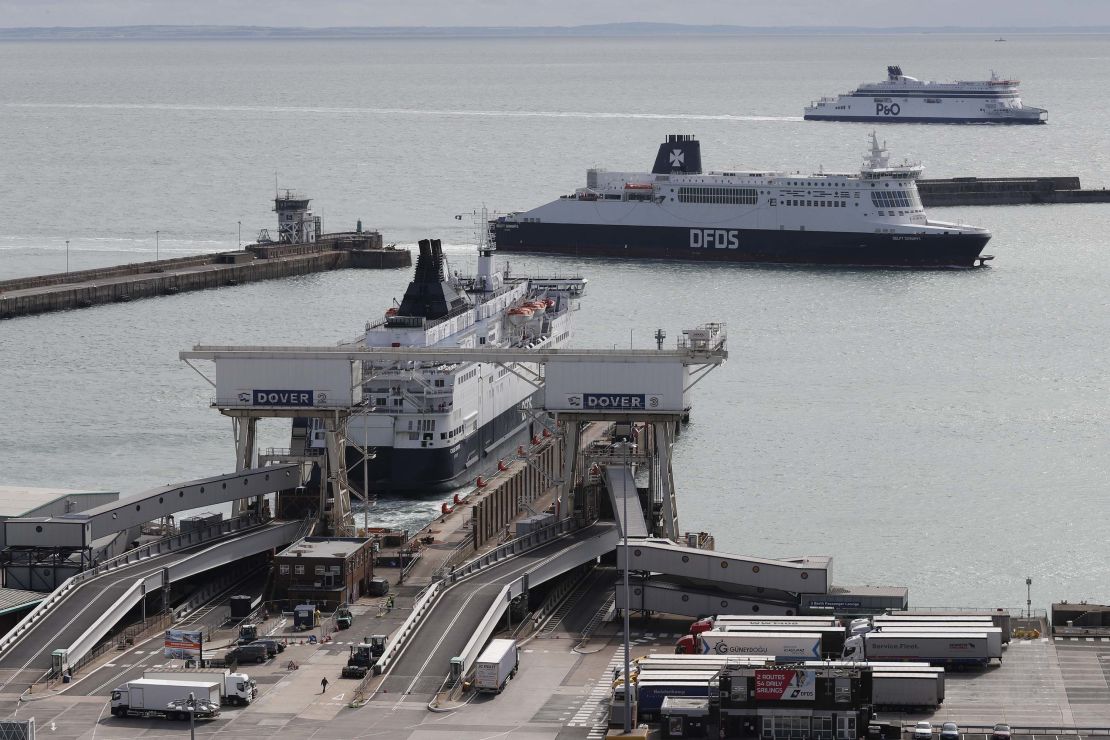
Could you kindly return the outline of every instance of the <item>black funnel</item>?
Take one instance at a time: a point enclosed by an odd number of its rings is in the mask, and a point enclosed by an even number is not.
[[[652,174],[673,174],[677,173],[694,174],[700,174],[702,170],[700,151],[700,144],[693,135],[677,134],[672,134],[667,136],[667,141],[660,145],[655,163],[652,170]]]
[[[457,308],[467,305],[467,299],[453,286],[447,280],[445,264],[440,239],[418,241],[419,251],[414,277],[407,289],[396,315],[404,317],[421,317],[432,320],[444,317]]]

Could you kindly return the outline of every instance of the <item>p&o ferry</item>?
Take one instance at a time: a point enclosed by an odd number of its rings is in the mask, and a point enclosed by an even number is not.
[[[436,363],[411,361],[388,362],[368,361],[363,366],[363,396],[367,401],[366,413],[351,415],[346,431],[349,483],[361,489],[365,480],[371,491],[435,493],[456,488],[491,470],[499,454],[543,433],[532,409],[538,386],[501,362]],[[580,277],[517,277],[494,266],[494,250],[485,230],[487,219],[482,217],[477,274],[471,278],[449,270],[439,240],[420,240],[415,274],[399,305],[389,308],[381,319],[372,321],[353,346],[494,349],[498,348],[551,349],[564,345],[571,336],[572,302],[584,293],[588,281]],[[292,432],[306,437],[304,448],[323,451],[324,429],[303,418]],[[372,459],[364,460],[363,449],[372,453]]]
[[[1047,121],[1047,110],[1024,105],[1018,93],[1019,80],[1001,79],[992,72],[990,80],[943,83],[919,80],[903,74],[901,66],[889,66],[887,81],[862,84],[851,92],[834,97],[824,97],[805,108],[804,119],[809,120],[885,122],[1040,124]]]
[[[987,229],[928,219],[915,185],[923,167],[916,163],[891,164],[887,151],[872,132],[869,151],[859,173],[788,174],[783,172],[734,170],[702,172],[700,144],[692,135],[670,135],[660,147],[652,172],[615,172],[587,169],[586,186],[540,207],[499,217],[491,224],[498,248],[504,251],[540,252],[650,259],[666,259],[860,266],[945,268],[978,266],[992,257],[980,254],[992,235]]]

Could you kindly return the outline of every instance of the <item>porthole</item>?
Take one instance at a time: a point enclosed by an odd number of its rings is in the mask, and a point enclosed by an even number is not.
[[[802,572],[800,576],[802,580],[804,580],[808,579],[809,575],[807,572]]]
[[[222,488],[222,489],[226,489],[227,485],[225,481],[224,483],[221,484]]]
[[[685,555],[683,555],[682,558],[682,562],[684,563],[688,563],[689,561],[689,556]]]
[[[635,557],[639,557],[642,555],[642,551],[639,549],[635,549],[634,548],[633,553]]]
[[[249,481],[249,479],[245,478],[243,480],[243,484],[246,485],[248,485]]]
[[[729,566],[728,565],[727,561],[721,561],[720,566],[722,568],[726,568]]]
[[[269,474],[265,474],[264,476],[264,480],[268,481],[270,478]]]
[[[160,496],[158,500],[160,504],[164,503],[164,498]]]
[[[39,526],[36,526],[36,531],[37,533],[41,533],[43,532],[43,528],[41,525],[37,525]]]
[[[720,605],[723,609],[727,609],[729,601],[725,600],[720,601]]]
[[[141,510],[141,506],[137,504],[135,507],[136,512]]]
[[[752,607],[752,611],[754,612],[758,612],[760,609],[759,605],[755,604],[753,604]]]
[[[184,497],[184,493],[183,491],[179,491],[179,497],[182,498]],[[202,490],[203,492],[203,489]]]
[[[205,493],[205,487],[202,486],[199,491],[201,494]]]
[[[683,594],[682,597],[682,601],[684,602],[688,602],[689,600],[689,595],[687,594]]]
[[[755,566],[752,566],[752,572],[755,573],[759,573],[761,568],[757,565],[753,565]]]

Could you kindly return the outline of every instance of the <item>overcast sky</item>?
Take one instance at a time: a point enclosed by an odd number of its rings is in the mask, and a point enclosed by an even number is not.
[[[395,0],[0,0],[0,27],[145,25],[149,24],[303,26],[518,26],[573,25],[633,21],[760,26],[944,26],[1029,27],[1110,25],[1110,0],[409,0],[400,3]]]

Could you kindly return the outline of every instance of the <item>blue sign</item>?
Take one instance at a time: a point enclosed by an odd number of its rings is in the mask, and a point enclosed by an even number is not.
[[[256,406],[277,406],[300,407],[314,407],[314,391],[310,390],[254,390],[252,404]]]
[[[585,409],[598,410],[619,410],[642,411],[646,409],[644,394],[616,394],[594,393],[583,393],[583,404]]]

